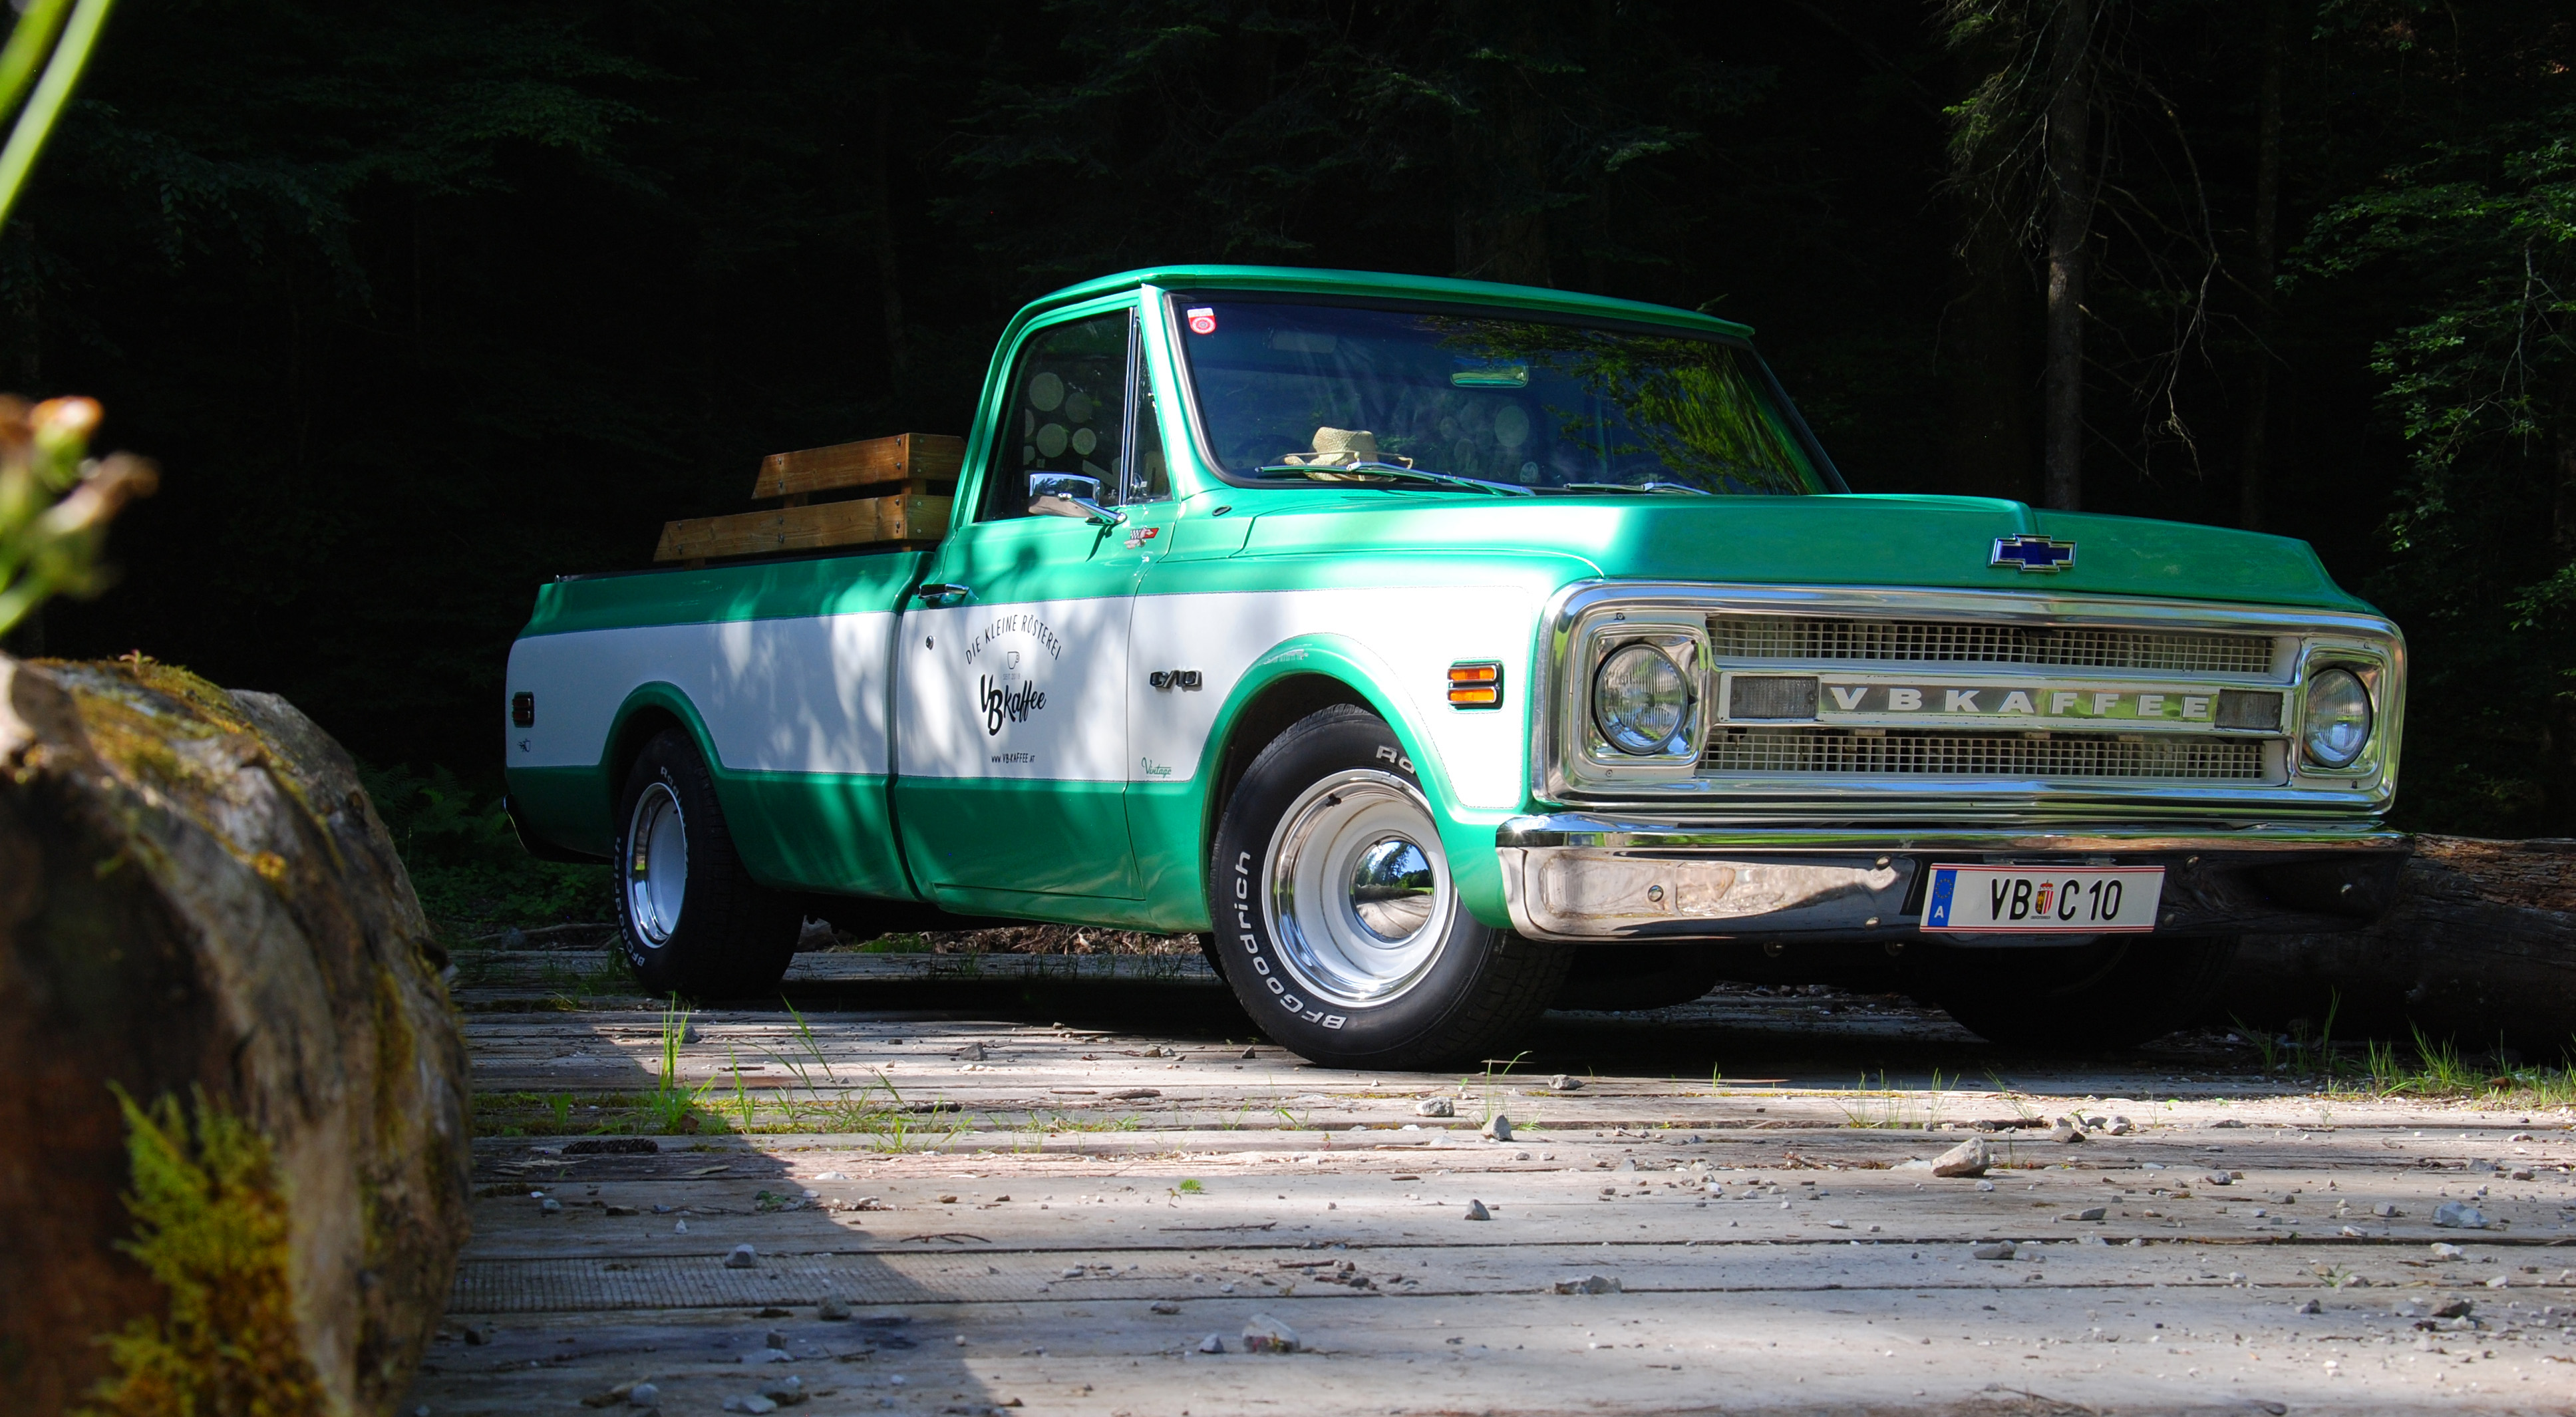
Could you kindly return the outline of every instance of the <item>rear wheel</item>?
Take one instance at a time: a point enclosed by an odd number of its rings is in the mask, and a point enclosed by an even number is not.
[[[1330,1066],[1416,1068],[1480,1057],[1534,1020],[1562,980],[1570,951],[1483,926],[1460,903],[1436,825],[1412,764],[1384,722],[1361,708],[1338,704],[1302,719],[1261,751],[1247,770],[1219,825],[1209,880],[1215,958],[1242,1004],[1274,1042]]]
[[[793,899],[755,883],[734,850],[710,773],[690,737],[675,729],[656,736],[636,759],[620,797],[617,902],[622,953],[647,991],[713,997],[744,997],[773,991],[792,958],[802,921]]]
[[[2213,996],[2238,947],[2235,936],[2175,937],[2133,934],[2075,947],[1932,947],[1909,951],[1909,963],[1919,972],[1916,992],[1945,1009],[1956,1021],[1994,1043],[2059,1052],[2094,1053],[2134,1046],[2166,1035],[2194,1021]]]

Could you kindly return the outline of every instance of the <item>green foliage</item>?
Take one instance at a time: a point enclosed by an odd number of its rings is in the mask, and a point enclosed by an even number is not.
[[[2482,833],[2543,830],[2576,814],[2576,103],[2528,115],[2512,114],[2435,144],[2317,215],[2304,248],[2303,279],[2341,284],[2384,272],[2416,291],[2403,322],[2374,343],[2372,368],[2384,381],[2379,400],[2406,443],[2409,470],[2384,529],[2393,560],[2375,588],[2407,623],[2425,669],[2414,691],[2416,723],[2440,723],[2440,733],[2410,735],[2410,760],[2427,768],[2432,798],[2414,809],[2428,818],[2475,822]]]
[[[115,1092],[126,1123],[133,1189],[126,1199],[137,1225],[137,1238],[118,1247],[141,1262],[167,1295],[165,1315],[137,1320],[107,1342],[116,1373],[96,1388],[90,1417],[276,1417],[325,1411],[325,1391],[304,1351],[294,1311],[288,1206],[266,1139],[198,1091],[188,1110],[166,1095],[146,1110],[119,1089]]]
[[[401,855],[426,913],[446,934],[471,936],[507,927],[530,928],[562,922],[610,920],[614,911],[612,871],[605,865],[538,861],[525,852],[498,798],[482,796],[467,788],[443,765],[418,774],[406,766],[376,767],[361,764],[360,778]]]

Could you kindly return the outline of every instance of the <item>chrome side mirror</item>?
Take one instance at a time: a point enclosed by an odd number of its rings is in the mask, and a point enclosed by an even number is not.
[[[1084,520],[1095,525],[1114,526],[1126,521],[1125,512],[1102,505],[1103,484],[1099,479],[1071,473],[1036,472],[1027,474],[1030,498],[1028,509],[1032,515],[1052,515]]]

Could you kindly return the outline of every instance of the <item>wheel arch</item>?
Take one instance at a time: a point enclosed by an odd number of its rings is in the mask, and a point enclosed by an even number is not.
[[[1387,724],[1410,761],[1438,820],[1447,828],[1450,816],[1444,805],[1455,800],[1431,740],[1400,698],[1386,689],[1386,672],[1366,650],[1337,636],[1321,635],[1291,639],[1260,657],[1236,685],[1220,712],[1201,760],[1208,789],[1201,807],[1199,869],[1203,874],[1220,819],[1246,770],[1262,749],[1298,720],[1334,704],[1349,704],[1371,712]]]
[[[611,825],[611,836],[622,829],[616,822],[617,802],[632,767],[648,743],[662,732],[675,727],[690,737],[704,761],[712,768],[720,762],[698,710],[676,686],[658,682],[633,689],[614,715],[601,760],[604,797],[603,810]]]

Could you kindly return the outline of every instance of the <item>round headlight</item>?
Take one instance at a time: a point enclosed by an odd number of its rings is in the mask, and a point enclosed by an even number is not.
[[[2330,768],[2346,768],[2360,756],[2372,733],[2372,711],[2367,690],[2355,674],[2343,669],[2327,669],[2312,678],[2307,695],[2302,740],[2312,762]]]
[[[1596,720],[1605,739],[1625,753],[1644,755],[1664,752],[1687,718],[1690,696],[1683,674],[1665,654],[1649,644],[1631,644],[1608,655],[1596,675],[1593,698]]]

